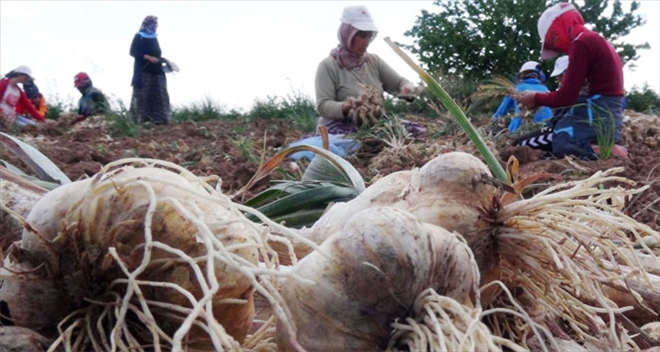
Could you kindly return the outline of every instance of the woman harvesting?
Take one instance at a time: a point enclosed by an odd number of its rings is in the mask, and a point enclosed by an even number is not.
[[[29,80],[33,80],[31,70],[29,67],[22,65],[11,71],[3,78],[0,81],[0,128],[9,129],[14,124],[21,126],[28,124],[34,124],[35,122],[27,118],[18,116],[17,109],[26,111],[35,119],[39,121],[44,121],[44,115],[37,111],[24,91],[18,86],[18,82],[24,84]]]

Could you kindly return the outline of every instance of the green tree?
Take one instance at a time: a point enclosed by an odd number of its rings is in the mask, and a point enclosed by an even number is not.
[[[657,92],[650,88],[646,82],[641,88],[636,86],[626,95],[627,109],[651,114],[660,115],[660,97]]]
[[[441,9],[436,13],[423,10],[412,29],[404,34],[413,38],[413,44],[405,47],[416,55],[424,68],[441,76],[448,75],[459,75],[463,80],[478,81],[496,74],[508,75],[516,72],[517,68],[525,61],[538,59],[540,55],[540,40],[537,30],[537,21],[541,14],[547,7],[560,1],[554,0],[435,0],[433,4]],[[585,20],[587,27],[596,31],[612,42],[617,49],[625,65],[638,58],[637,49],[649,48],[648,43],[641,45],[633,45],[620,42],[620,38],[626,35],[634,28],[644,24],[644,20],[636,13],[639,7],[638,1],[631,1],[628,13],[624,11],[620,0],[616,0],[611,3],[606,0],[586,0],[579,3],[572,1],[580,11]],[[547,70],[551,69],[550,61],[543,64]]]

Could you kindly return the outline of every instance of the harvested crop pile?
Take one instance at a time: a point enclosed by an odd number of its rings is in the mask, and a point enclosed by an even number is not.
[[[660,145],[660,119],[656,116],[652,116],[628,112],[626,121],[624,124],[623,137],[626,144],[644,145],[653,150],[657,150]]]
[[[323,247],[330,259],[313,252],[309,255],[326,264],[315,266],[305,257],[292,270],[320,285],[310,288],[304,284],[288,284],[284,294],[290,304],[303,306],[305,314],[293,315],[298,329],[310,330],[313,337],[319,329],[311,320],[310,311],[321,317],[335,317],[346,297],[352,295],[352,272],[331,258],[349,258],[342,247],[351,245],[348,237],[338,242],[337,237],[363,227],[375,227],[386,233],[397,226],[380,224],[379,216],[365,216],[361,211],[383,207],[405,210],[419,220],[459,233],[470,247],[480,272],[482,287],[477,308],[484,307],[481,317],[493,335],[491,342],[517,349],[545,349],[562,350],[563,341],[571,341],[578,347],[621,350],[638,348],[634,332],[638,327],[623,316],[634,317],[632,305],[656,318],[660,311],[654,290],[660,281],[645,268],[636,254],[621,263],[622,253],[634,253],[634,243],[642,243],[645,253],[658,263],[650,248],[643,245],[643,236],[659,237],[658,232],[633,220],[621,211],[625,201],[649,188],[631,189],[633,182],[615,175],[620,169],[597,173],[588,179],[557,185],[530,198],[514,201],[516,194],[497,192],[501,185],[490,177],[487,167],[472,155],[456,152],[438,156],[418,170],[397,172],[380,179],[351,201],[334,205],[312,228],[300,232]],[[379,253],[390,261],[405,263],[411,255],[393,255],[378,251],[386,247],[368,244],[368,259],[352,260],[355,272],[371,269],[384,275],[385,288],[366,289],[365,295],[397,292],[397,284],[413,277],[404,270],[386,270]],[[327,340],[329,345],[339,348],[352,348],[353,339],[366,337],[353,334],[359,327],[350,326]],[[430,332],[420,350],[431,350],[453,336],[440,328]],[[309,290],[323,290],[327,279],[333,287],[343,285],[344,293],[316,295],[316,301],[304,298]],[[367,339],[374,344],[366,349],[396,346],[388,333]],[[399,300],[407,314],[389,316],[392,325],[407,319],[417,320],[408,313],[414,311],[412,302]],[[303,334],[303,346],[316,350],[318,346]],[[352,306],[344,312],[372,312],[360,306]],[[622,301],[615,292],[630,292],[629,299]],[[327,326],[342,326],[341,320],[328,319]],[[300,257],[310,252],[301,245],[296,245]],[[620,184],[616,187],[602,188],[602,184]],[[357,239],[352,241],[364,245],[367,240]],[[451,279],[453,284],[460,285],[463,281]],[[349,305],[359,301],[353,298]]]
[[[348,115],[353,121],[358,128],[367,128],[372,126],[378,122],[384,115],[384,98],[372,88],[367,86],[364,86],[358,97],[348,97],[347,100],[350,105]]]
[[[334,204],[313,227],[295,231],[273,223],[256,211],[234,203],[204,181],[173,164],[133,158],[110,164],[95,177],[56,188],[38,201],[27,218],[23,238],[7,252],[0,298],[6,303],[13,323],[53,338],[52,346],[74,351],[119,349],[206,350],[285,351],[361,350],[416,351],[459,350],[633,350],[653,346],[653,341],[639,334],[641,326],[659,318],[658,278],[651,267],[660,261],[648,244],[660,239],[658,231],[633,220],[622,211],[627,200],[648,190],[617,174],[620,168],[597,173],[586,179],[557,184],[524,200],[520,192],[533,178],[516,180],[510,185],[493,178],[487,166],[476,157],[459,151],[438,155],[419,169],[396,172],[380,179],[351,201]],[[252,307],[255,294],[270,308],[257,319]],[[249,211],[266,225],[255,225],[243,215]],[[283,255],[293,263],[289,269],[278,264]],[[285,251],[276,252],[269,244],[278,242]],[[21,292],[31,299],[18,299]]]
[[[154,160],[128,159],[109,164],[95,177],[67,184],[48,193],[36,203],[26,219],[22,239],[9,248],[3,268],[3,279],[0,297],[8,309],[9,320],[14,324],[49,336],[57,336],[54,346],[65,346],[67,350],[88,351],[141,349],[146,346],[176,350],[203,350],[236,349],[245,339],[253,320],[253,295],[256,289],[268,297],[268,291],[255,278],[259,254],[267,257],[261,236],[267,233],[246,218],[229,199],[189,172],[173,164]]]

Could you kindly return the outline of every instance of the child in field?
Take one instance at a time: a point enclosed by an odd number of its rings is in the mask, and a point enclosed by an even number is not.
[[[529,91],[546,92],[550,91],[543,83],[545,80],[545,75],[542,71],[540,64],[535,61],[527,61],[520,69],[517,77],[519,81],[515,88],[519,92]],[[520,111],[515,100],[511,96],[506,96],[492,117],[492,121],[496,123],[498,119],[504,117],[512,108],[514,111],[514,117],[508,125],[508,129],[510,133],[515,132],[523,123]],[[552,111],[546,107],[541,107],[534,113],[533,117],[536,122],[541,122],[552,117]]]
[[[567,112],[558,118],[547,135],[551,139],[548,147],[555,156],[561,158],[571,155],[588,160],[597,160],[595,143],[612,141],[620,144],[623,121],[623,113],[622,98],[624,94],[622,64],[619,56],[612,45],[597,33],[585,28],[583,18],[572,3],[559,3],[547,9],[541,16],[538,22],[538,31],[542,41],[541,59],[550,59],[561,53],[567,54],[570,63],[565,72],[558,91],[548,93],[524,92],[516,97],[517,101],[530,109],[540,105],[552,108],[568,108]],[[622,148],[614,146],[613,153]],[[584,95],[580,95],[581,89]]]

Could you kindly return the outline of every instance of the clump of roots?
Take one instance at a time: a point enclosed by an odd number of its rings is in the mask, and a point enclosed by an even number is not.
[[[469,307],[449,297],[440,295],[431,289],[427,289],[417,299],[413,307],[413,311],[416,318],[408,317],[404,321],[392,323],[393,333],[387,351],[501,351],[504,344],[508,346],[514,345],[492,335],[486,325],[481,322],[481,309]]]
[[[516,295],[509,295],[510,304],[486,303],[495,306],[518,305],[526,310],[536,323],[547,328],[557,338],[587,344],[606,350],[610,348],[617,350],[636,348],[628,331],[622,327],[626,321],[621,314],[634,308],[628,306],[622,307],[611,299],[605,288],[610,287],[630,293],[642,308],[646,309],[638,292],[654,289],[648,274],[637,256],[629,254],[623,266],[615,260],[633,251],[634,244],[630,237],[643,245],[648,253],[652,253],[641,239],[644,235],[660,236],[658,232],[623,214],[621,199],[643,192],[647,187],[632,190],[619,187],[601,188],[602,184],[619,183],[634,185],[632,181],[613,175],[623,170],[619,168],[599,172],[587,179],[554,186],[529,199],[517,201],[504,206],[498,216],[502,225],[496,234],[501,264],[501,280]],[[505,317],[496,312],[489,320],[493,331],[527,347],[525,337],[532,325],[516,317]],[[548,336],[538,336],[545,341]]]
[[[348,114],[358,129],[365,129],[371,127],[384,117],[384,98],[374,89],[364,85],[361,93],[356,97],[348,97],[347,100],[351,107]]]
[[[296,239],[296,233],[272,222],[251,208],[236,204],[201,179],[177,165],[153,159],[124,159],[107,165],[91,182],[85,181],[84,198],[67,210],[57,236],[44,236],[33,229],[31,234],[40,238],[36,245],[22,247],[20,240],[8,256],[3,268],[2,300],[9,303],[11,317],[33,329],[56,330],[50,350],[82,351],[149,350],[240,350],[243,341],[256,347],[269,345],[251,335],[246,336],[253,319],[252,297],[255,292],[266,298],[272,307],[272,311],[284,328],[291,328],[283,302],[278,292],[279,278],[288,275],[278,270],[278,256],[267,243],[272,240],[292,246],[287,239],[271,234],[273,228]],[[258,225],[244,217],[244,212],[253,213],[272,227]],[[46,247],[53,256],[41,257],[34,254]],[[35,294],[23,298],[26,289]],[[134,167],[148,171],[135,173]]]

